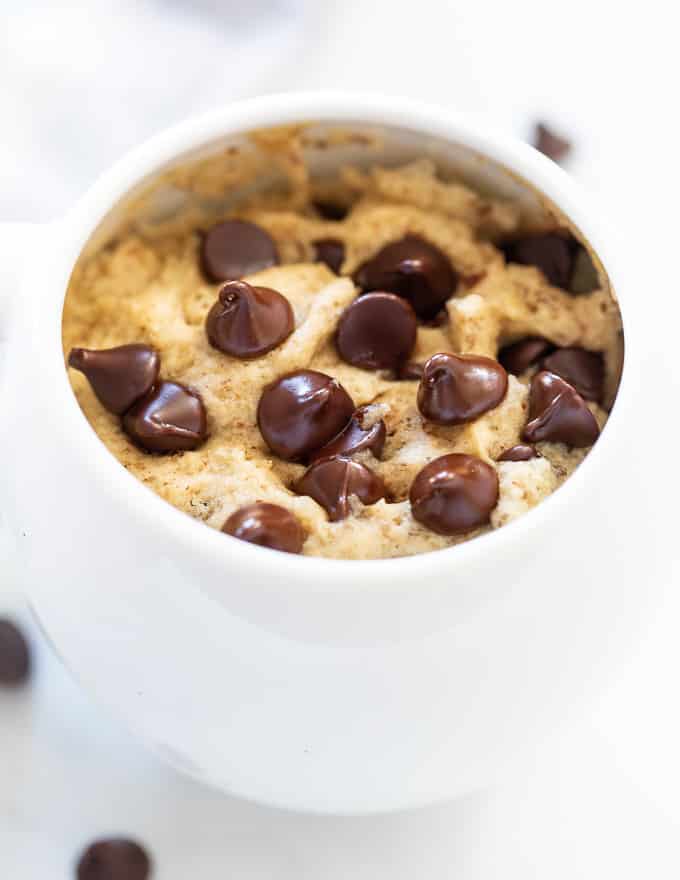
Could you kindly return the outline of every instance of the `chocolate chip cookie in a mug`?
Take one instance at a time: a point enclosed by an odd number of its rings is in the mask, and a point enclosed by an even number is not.
[[[600,516],[602,495],[619,492],[631,354],[624,279],[617,277],[599,227],[566,174],[533,150],[441,109],[357,94],[286,94],[239,103],[166,132],[125,157],[92,188],[65,220],[46,228],[9,227],[14,258],[4,285],[9,295],[3,387],[13,468],[3,476],[7,542],[36,612],[66,663],[96,696],[177,767],[235,794],[282,806],[329,812],[377,811],[431,803],[487,784],[518,762],[584,698],[612,650],[608,597],[636,568],[620,549],[618,513]]]

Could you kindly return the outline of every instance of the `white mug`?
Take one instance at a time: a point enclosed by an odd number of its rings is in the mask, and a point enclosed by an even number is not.
[[[179,125],[134,150],[103,176],[64,219],[45,227],[4,227],[0,286],[7,295],[2,383],[2,527],[4,543],[39,619],[62,658],[91,693],[178,768],[236,795],[287,808],[340,813],[383,811],[432,803],[487,784],[530,753],[541,738],[578,707],[632,633],[645,564],[627,540],[620,478],[637,391],[638,345],[631,298],[600,224],[567,174],[536,151],[451,112],[398,99],[344,93],[300,93],[247,100]],[[215,150],[250,129],[309,120],[332,126],[380,128],[392,159],[429,155],[474,181],[535,206],[554,203],[596,252],[619,298],[625,329],[625,365],[617,401],[596,446],[569,480],[537,508],[507,526],[465,544],[425,555],[391,560],[343,561],[281,554],[238,541],[187,517],[145,488],[108,452],[82,415],[68,381],[61,348],[61,311],[70,273],[84,246],[131,190],[174,162]],[[322,158],[327,168],[348,157],[329,149]],[[635,500],[635,478],[626,482],[626,501]]]

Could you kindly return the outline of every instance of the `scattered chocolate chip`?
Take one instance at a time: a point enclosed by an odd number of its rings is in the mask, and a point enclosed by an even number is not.
[[[346,518],[350,512],[350,498],[355,495],[365,505],[373,504],[385,496],[385,487],[382,479],[366,466],[346,457],[335,457],[321,460],[311,465],[293,487],[298,494],[310,496],[326,510],[331,521],[338,521]]]
[[[31,659],[29,646],[21,630],[13,623],[6,619],[0,619],[0,686],[14,687],[22,684],[29,678],[31,666]]]
[[[499,404],[504,398],[507,388],[507,373],[498,362],[490,358],[474,355],[458,355],[446,353],[437,353],[426,362],[418,391],[417,401],[419,409],[424,418],[441,425],[458,425],[470,421]]]
[[[104,407],[111,412],[118,415],[122,414],[137,400],[149,391],[158,379],[160,364],[160,357],[154,349],[142,344],[129,344],[109,349],[99,350],[90,350],[82,348],[72,348],[68,358],[69,366],[83,373],[88,380],[95,394]]]
[[[567,139],[557,134],[542,122],[538,122],[535,126],[533,143],[536,148],[555,162],[559,162],[568,156],[572,148],[572,143]]]
[[[158,452],[172,452],[196,449],[207,437],[207,422],[205,409],[201,398],[194,392],[178,383],[162,381],[128,410],[123,417],[123,428],[133,441],[147,451]]]
[[[210,344],[217,349],[235,357],[246,359],[257,357],[270,351],[286,339],[294,331],[294,314],[289,302],[282,294],[270,288],[249,285],[246,281],[228,281],[219,291],[218,300],[209,311],[206,321],[206,331]]]
[[[533,446],[526,444],[517,444],[503,452],[497,459],[500,462],[514,462],[527,461],[541,456]]]
[[[569,290],[574,264],[576,240],[554,233],[543,233],[518,239],[505,245],[504,249],[507,259],[511,262],[538,267],[551,285]]]
[[[349,212],[349,208],[338,203],[325,201],[314,201],[313,206],[321,217],[326,220],[333,221],[340,221],[344,219]]]
[[[151,860],[149,856],[140,844],[134,841],[126,839],[105,839],[93,843],[85,850],[80,859],[77,868],[77,880],[148,880],[151,873]]]
[[[232,513],[223,526],[222,531],[242,540],[258,545],[285,552],[297,554],[301,552],[305,537],[304,531],[298,519],[292,512],[278,505],[264,502],[257,502],[241,508]]]
[[[541,369],[546,370],[560,377],[573,386],[582,397],[589,400],[597,401],[601,400],[604,383],[604,362],[601,354],[592,352],[576,347],[567,347],[558,349],[541,360]]]
[[[466,454],[452,453],[440,457],[427,464],[418,474],[412,484],[409,495],[413,518],[433,531],[443,535],[452,535],[466,532],[488,522],[490,514],[498,501],[498,480],[495,469],[478,458]]]
[[[409,356],[415,344],[417,331],[416,316],[410,304],[400,297],[390,293],[372,292],[356,299],[345,309],[339,319],[335,341],[338,352],[347,363],[367,369],[380,369],[395,368]]]
[[[387,245],[357,270],[354,277],[357,284],[364,292],[387,291],[406,299],[421,319],[432,319],[437,315],[446,301],[456,289],[458,277],[446,255],[438,248],[417,236],[410,235]]]
[[[343,430],[353,415],[355,408],[351,398],[337,380],[323,373],[311,370],[301,370],[286,374],[265,387],[259,402],[257,413],[258,426],[266,443],[275,454],[286,460],[301,460],[333,439]]]
[[[583,399],[573,387],[558,376],[547,371],[541,371],[533,378],[530,389],[529,400],[529,420],[523,432],[523,439],[532,443],[541,441],[562,442],[572,447],[587,447],[592,445],[599,435],[599,428],[596,420]]]
[[[536,363],[545,355],[554,349],[552,343],[542,337],[528,337],[502,348],[499,353],[498,360],[507,371],[518,376],[531,366]]]
[[[405,362],[398,367],[396,373],[397,380],[402,381],[420,381],[424,371],[424,366],[422,363],[414,362]]]
[[[365,424],[370,407],[360,407],[355,412],[346,426],[333,440],[313,453],[311,461],[340,455],[348,457],[362,450],[369,450],[375,458],[380,458],[383,450],[386,437],[386,427],[384,421],[380,419],[369,425]]]
[[[337,239],[322,239],[313,242],[313,246],[315,255],[315,261],[323,263],[336,274],[340,274],[340,269],[344,261],[345,255],[345,250],[344,243]]]
[[[239,220],[228,220],[209,229],[202,240],[200,255],[203,272],[211,282],[220,282],[237,279],[277,264],[278,258],[275,243],[269,234],[262,228],[251,222]]]

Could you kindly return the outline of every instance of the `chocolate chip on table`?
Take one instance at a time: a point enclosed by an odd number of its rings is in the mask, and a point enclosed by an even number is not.
[[[274,241],[265,230],[253,223],[241,220],[228,220],[213,227],[206,232],[201,243],[200,254],[201,266],[206,277],[213,282],[235,280],[277,264],[278,257]]]
[[[353,401],[337,380],[321,372],[310,370],[299,370],[284,375],[265,387],[258,404],[257,421],[262,437],[273,452],[285,460],[302,460],[337,436],[347,425],[355,410]]]
[[[417,319],[412,307],[407,301],[394,294],[382,292],[373,292],[356,298],[343,312],[338,323],[335,340],[336,347],[343,360],[355,366],[367,369],[384,369],[395,368],[409,357],[415,345],[417,332]]]
[[[192,450],[198,447],[207,437],[207,420],[204,405],[199,395],[180,384],[168,381],[162,381],[147,394],[135,403],[125,414],[122,422],[124,430],[137,445],[150,452],[171,452]]]
[[[507,449],[498,457],[497,461],[502,462],[518,462],[531,460],[541,456],[533,446],[526,444],[518,444]]]
[[[458,276],[446,255],[439,248],[416,236],[409,235],[387,245],[359,268],[354,275],[354,280],[364,292],[387,291],[406,299],[419,317],[426,320],[434,318],[455,290],[458,282]]]
[[[447,353],[437,353],[426,362],[417,395],[418,407],[423,417],[439,425],[458,425],[471,421],[487,411],[496,407],[504,398],[507,390],[507,372],[498,362],[490,358],[474,355],[459,355]]]
[[[478,458],[466,454],[452,453],[440,457],[427,464],[418,474],[412,484],[409,495],[413,518],[429,529],[441,535],[453,535],[463,533],[487,523],[490,515],[498,500],[498,479],[495,469]]]
[[[527,337],[512,344],[505,346],[499,351],[498,360],[507,371],[518,376],[531,366],[539,361],[541,357],[552,351],[554,347],[549,341],[541,337]]]
[[[335,202],[323,201],[314,201],[313,205],[316,210],[323,219],[331,221],[341,221],[346,217],[350,209],[346,206]]]
[[[533,145],[541,152],[554,161],[559,162],[567,157],[573,147],[571,141],[563,137],[548,127],[545,123],[537,122],[534,129],[534,134]]]
[[[88,380],[95,394],[103,406],[112,413],[119,415],[123,413],[137,400],[149,391],[157,381],[160,368],[160,357],[153,348],[142,344],[128,344],[113,348],[100,350],[90,350],[82,348],[72,348],[68,358],[68,365],[84,374]]]
[[[573,271],[575,254],[578,244],[574,239],[554,232],[526,236],[506,244],[503,249],[509,262],[536,267],[541,270],[550,284],[569,291]]]
[[[604,363],[601,353],[591,352],[579,347],[566,347],[558,349],[541,360],[541,368],[559,376],[575,388],[582,397],[589,400],[598,401],[602,398],[604,383]]]
[[[321,239],[312,243],[315,256],[315,261],[323,263],[336,274],[339,274],[345,257],[345,247],[343,242],[337,239],[332,239]]]
[[[398,367],[396,371],[396,379],[399,381],[420,381],[424,371],[424,364],[416,362],[405,362]]]
[[[26,682],[30,675],[31,665],[31,658],[29,646],[21,630],[13,622],[0,617],[0,686],[13,687],[18,686]]]
[[[385,496],[385,487],[381,478],[366,466],[347,457],[334,457],[320,460],[311,465],[293,487],[298,494],[310,496],[325,509],[331,521],[339,521],[346,518],[351,513],[351,497],[356,496],[365,505],[372,505]]]
[[[299,520],[292,512],[278,505],[265,502],[257,502],[240,508],[230,515],[221,531],[247,542],[284,552],[297,554],[301,552],[306,536]]]
[[[587,447],[592,445],[599,435],[599,428],[596,420],[583,399],[573,387],[558,376],[547,371],[541,371],[532,380],[529,396],[529,419],[523,433],[523,438],[531,443],[542,441],[561,442],[573,447]]]
[[[83,853],[77,865],[77,880],[149,880],[152,866],[150,857],[140,844],[132,840],[112,838],[94,842]]]
[[[213,347],[232,356],[243,359],[254,358],[265,354],[281,344],[294,330],[294,315],[289,301],[277,291],[266,287],[253,286],[243,281],[229,281],[220,289],[217,302],[211,308],[206,319],[206,329],[208,340]]]
[[[369,450],[376,459],[381,457],[386,437],[386,427],[384,421],[380,419],[369,425],[365,425],[368,414],[368,407],[360,407],[355,412],[346,426],[337,436],[310,456],[311,462],[323,458],[341,455],[347,457],[364,450]]]

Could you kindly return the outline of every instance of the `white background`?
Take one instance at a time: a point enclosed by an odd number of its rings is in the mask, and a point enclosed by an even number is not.
[[[579,0],[563,4],[534,0],[453,2],[385,0],[347,0],[338,4],[283,0],[237,2],[162,0],[68,3],[0,0],[0,109],[4,123],[0,143],[0,219],[46,220],[65,210],[97,173],[126,148],[171,121],[241,95],[299,87],[368,88],[435,101],[492,119],[505,129],[524,137],[537,116],[572,134],[578,146],[568,169],[585,185],[627,253],[639,296],[649,301],[648,359],[658,360],[662,388],[650,389],[649,405],[631,442],[631,468],[641,468],[660,484],[659,522],[672,522],[677,509],[669,478],[676,471],[678,374],[673,362],[678,330],[678,141],[676,129],[677,31],[668,3],[628,4]],[[16,614],[30,628],[37,656],[33,687],[20,694],[0,694],[0,877],[15,880],[67,880],[77,852],[91,837],[105,833],[134,833],[154,851],[160,880],[205,880],[222,877],[310,880],[440,878],[479,880],[677,878],[680,874],[680,715],[678,708],[680,601],[676,584],[655,574],[670,568],[650,558],[648,582],[639,586],[651,595],[654,618],[599,702],[537,752],[533,769],[458,802],[409,814],[371,819],[332,819],[286,814],[235,801],[186,780],[160,765],[81,694],[41,640],[3,568],[0,613]]]

